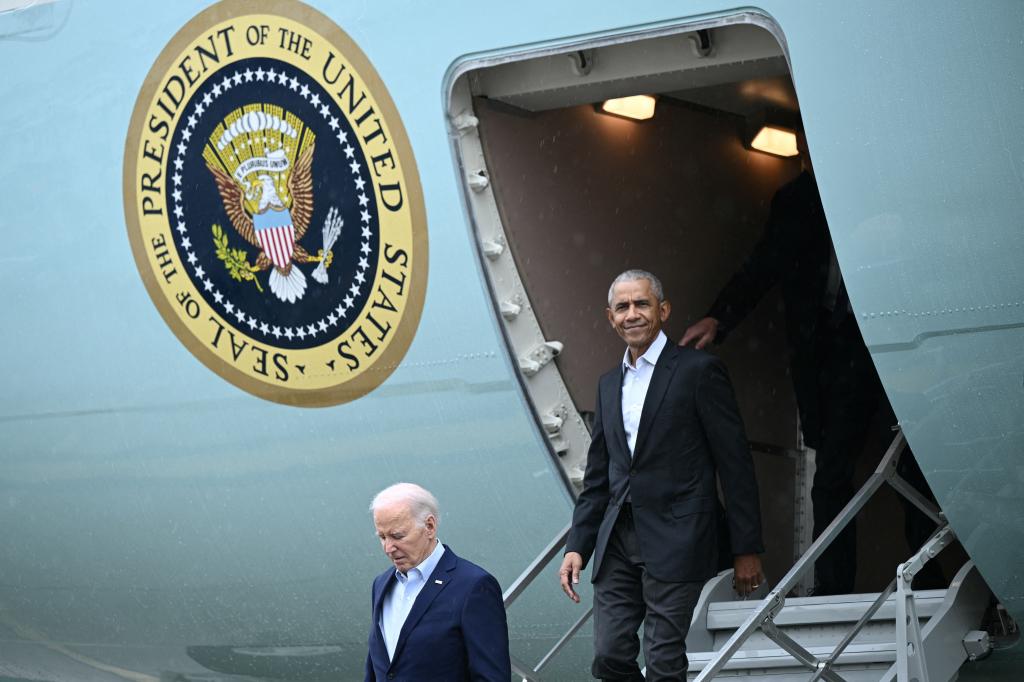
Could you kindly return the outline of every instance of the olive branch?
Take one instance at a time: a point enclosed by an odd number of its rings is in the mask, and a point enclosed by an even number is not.
[[[213,224],[212,229],[217,256],[224,264],[232,279],[239,281],[252,281],[256,286],[259,292],[263,294],[263,290],[255,274],[257,268],[248,263],[247,254],[244,249],[229,249],[227,236],[219,224]]]

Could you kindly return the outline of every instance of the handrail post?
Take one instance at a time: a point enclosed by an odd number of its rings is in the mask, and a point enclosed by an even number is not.
[[[907,570],[912,560],[900,565],[897,570],[896,621],[896,669],[898,682],[908,682],[913,679],[919,682],[928,682],[927,666],[924,655],[922,635],[911,584],[914,575],[913,571]]]

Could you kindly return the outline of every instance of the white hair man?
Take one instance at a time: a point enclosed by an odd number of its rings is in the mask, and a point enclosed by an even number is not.
[[[482,568],[458,556],[437,538],[440,515],[438,501],[429,491],[413,483],[398,483],[378,492],[370,506],[376,531],[384,552],[394,565],[374,580],[372,591],[372,614],[365,680],[435,680],[439,681],[498,680],[507,682],[511,675],[506,617],[500,588],[496,580]]]

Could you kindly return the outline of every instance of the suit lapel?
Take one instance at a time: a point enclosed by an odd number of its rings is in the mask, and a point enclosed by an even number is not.
[[[603,421],[607,426],[605,427],[611,436],[610,440],[618,446],[617,451],[629,458],[629,452],[622,415],[622,386],[624,373],[621,363],[618,368],[605,376],[606,390],[601,392],[608,407],[603,416]],[[603,409],[604,405],[598,408]]]
[[[392,582],[397,580],[392,569],[380,579],[375,582],[375,587],[373,595],[372,626],[373,637],[371,637],[370,646],[377,648],[377,656],[387,661],[387,648],[380,627],[384,597],[391,587]]]
[[[387,592],[392,581],[396,580],[393,569],[382,575],[383,579],[376,582],[373,597],[373,613],[374,617],[380,617],[383,604],[383,597]]]
[[[642,453],[654,418],[663,400],[676,366],[678,350],[672,341],[668,340],[660,355],[653,371],[651,380],[644,401],[633,457],[634,463]]]
[[[412,631],[435,599],[449,584],[454,577],[454,570],[459,559],[445,544],[445,551],[431,575],[425,577],[425,584],[417,596],[412,608],[401,630],[392,661],[392,665],[397,661]]]

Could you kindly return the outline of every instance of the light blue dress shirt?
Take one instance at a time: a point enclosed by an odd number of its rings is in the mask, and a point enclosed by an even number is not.
[[[633,455],[637,439],[637,435],[644,403],[656,363],[667,342],[667,336],[660,330],[658,335],[644,354],[638,358],[635,367],[631,363],[630,351],[627,347],[623,360],[622,405],[622,417],[630,454]]]
[[[436,567],[445,550],[439,539],[434,549],[429,556],[416,567],[410,569],[407,574],[395,571],[396,580],[384,598],[381,619],[379,624],[387,649],[389,660],[393,660],[394,654],[402,628],[418,595]]]

